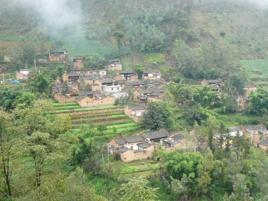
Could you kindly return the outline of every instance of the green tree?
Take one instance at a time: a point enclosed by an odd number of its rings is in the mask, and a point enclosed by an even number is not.
[[[35,95],[33,93],[25,92],[23,93],[16,99],[15,103],[16,107],[20,107],[23,108],[28,107],[32,105],[35,99]]]
[[[97,195],[94,190],[89,187],[87,181],[86,176],[81,169],[77,168],[77,169],[69,174],[62,172],[53,173],[50,177],[44,179],[41,186],[37,189],[31,189],[31,191],[26,193],[14,200],[17,201],[37,201],[35,200],[44,201],[83,201],[108,201],[101,196]]]
[[[48,133],[34,132],[31,136],[29,140],[29,149],[30,155],[32,158],[34,162],[35,176],[35,183],[36,187],[40,187],[42,183],[43,172],[44,170],[45,162],[51,151],[50,136]]]
[[[142,123],[143,127],[153,130],[158,130],[162,128],[171,129],[172,129],[173,123],[171,117],[171,113],[167,106],[165,104],[161,103],[151,103],[149,106],[148,110],[145,114],[143,118],[143,122]]]
[[[103,69],[105,67],[106,61],[104,57],[100,55],[96,54],[92,54],[94,55],[88,55],[85,60],[86,66],[93,69]]]
[[[50,89],[50,83],[47,77],[46,77],[42,74],[36,74],[33,78],[30,83],[30,87],[32,88],[33,92],[41,94],[45,94],[49,93]]]
[[[263,116],[262,115],[268,114],[268,92],[262,89],[258,89],[257,91],[252,93],[249,98],[249,102],[248,111],[252,114]]]
[[[247,188],[246,176],[241,174],[237,174],[234,179],[233,192],[226,200],[227,201],[253,201],[253,199],[250,195],[248,187]]]
[[[11,197],[12,195],[12,163],[14,158],[13,158],[15,153],[14,152],[16,144],[16,139],[12,130],[12,126],[11,118],[10,114],[4,112],[0,110],[0,159],[1,175],[2,179],[4,182],[4,197]]]
[[[127,183],[122,185],[122,186],[120,189],[122,196],[120,199],[120,201],[156,201],[157,199],[156,189],[149,186],[148,181],[142,178],[133,178]]]

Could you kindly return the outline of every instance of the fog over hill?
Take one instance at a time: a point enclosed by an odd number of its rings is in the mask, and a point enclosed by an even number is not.
[[[51,30],[56,31],[60,31],[65,28],[71,27],[82,24],[82,13],[80,5],[80,1],[58,0],[19,0],[18,2],[27,8],[31,9],[37,13],[42,20],[42,22],[46,26]],[[12,0],[15,1],[17,0]]]

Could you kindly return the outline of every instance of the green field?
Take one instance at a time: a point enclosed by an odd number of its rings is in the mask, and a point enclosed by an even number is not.
[[[7,34],[0,34],[0,41],[6,41],[10,42],[13,41],[11,42],[16,41],[14,42],[19,41],[20,41],[24,39],[24,36],[22,35],[17,35],[13,34],[15,35]]]
[[[66,31],[66,35],[65,33],[64,36],[59,39],[63,43],[62,48],[66,49],[73,56],[84,56],[94,54],[98,54],[102,55],[109,54],[112,50],[112,49],[108,44],[104,45],[100,42],[96,40],[91,39],[87,39],[87,34],[84,29],[85,28],[79,27],[75,27],[70,31]]]
[[[250,83],[255,84],[260,87],[264,88],[264,89],[268,90],[268,59],[264,59],[260,60],[242,60],[241,62],[244,68],[250,82]]]
[[[130,134],[140,130],[140,126],[135,123],[134,121],[124,114],[124,108],[112,105],[96,107],[81,108],[80,106],[75,103],[59,104],[61,103],[53,103],[54,109],[53,114],[67,114],[71,117],[72,123],[72,132],[77,133],[85,126],[90,126],[98,129],[101,125],[103,130],[101,134],[96,135],[91,137],[97,140],[104,141],[112,138],[120,134]]]

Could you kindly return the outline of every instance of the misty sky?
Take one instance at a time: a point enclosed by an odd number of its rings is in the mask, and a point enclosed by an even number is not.
[[[268,0],[248,0],[249,2],[254,3],[260,6],[267,6],[268,4]],[[245,1],[246,1],[247,0],[245,0]]]
[[[72,1],[72,3],[69,2],[71,1],[65,0],[19,0],[19,1],[22,5],[35,10],[35,11],[42,19],[49,28],[56,29],[56,30],[66,28],[64,27],[72,26],[77,24],[81,24],[82,19],[81,15],[81,11],[79,1]]]
[[[81,25],[82,23],[82,18],[83,20],[81,9],[79,2],[79,0],[12,0],[10,1],[15,1],[16,3],[20,3],[28,8],[33,9],[41,18],[47,27],[54,31],[60,30],[65,28],[68,27],[76,25]],[[242,2],[249,2],[254,3],[260,6],[261,7],[268,6],[268,0],[239,0]],[[122,0],[122,3],[124,3],[124,0]]]

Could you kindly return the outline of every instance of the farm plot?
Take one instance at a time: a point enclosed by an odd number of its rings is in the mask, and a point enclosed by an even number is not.
[[[150,160],[143,160],[139,161],[136,161],[128,163],[124,163],[121,161],[113,161],[109,164],[113,167],[113,169],[117,170],[117,174],[119,175],[119,180],[124,181],[134,177],[146,177],[153,176],[161,167],[160,168],[160,164],[158,161]]]
[[[129,134],[139,130],[141,127],[134,122],[128,116],[124,114],[124,109],[121,107],[110,105],[98,107],[81,108],[75,103],[70,103],[64,104],[54,103],[54,109],[53,114],[66,114],[70,115],[72,122],[72,131],[78,132],[84,126],[92,126],[101,130],[98,136],[94,136],[94,139],[99,140],[104,140],[112,138],[119,134]]]
[[[245,71],[247,75],[250,82],[256,84],[256,85],[265,89],[268,90],[268,59],[263,59],[259,60],[242,60],[241,63],[245,69]]]

